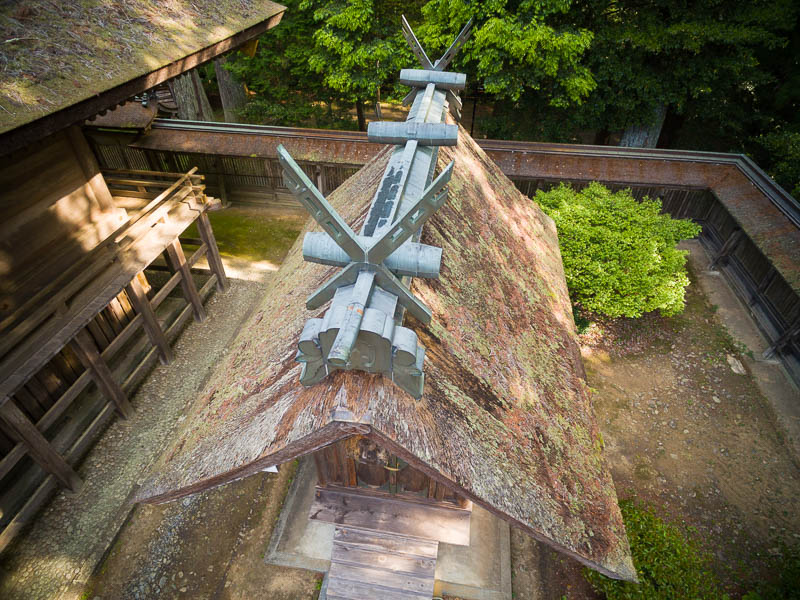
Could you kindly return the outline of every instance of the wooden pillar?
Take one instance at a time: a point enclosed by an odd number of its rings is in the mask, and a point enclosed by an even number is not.
[[[224,268],[212,228],[206,212],[204,210],[198,219],[198,230],[203,241],[207,247],[206,255],[210,269],[217,277],[217,286],[219,291],[224,291],[228,288],[228,283]]]
[[[25,447],[29,455],[47,472],[51,474],[65,487],[73,491],[77,491],[83,483],[77,474],[55,450],[34,425],[10,398],[0,405],[0,417],[12,433]]]
[[[158,322],[149,300],[138,278],[134,277],[132,281],[126,287],[127,293],[136,312],[141,315],[144,328],[152,344],[158,348],[160,360],[162,364],[168,364],[173,360],[174,356],[171,348]]]
[[[768,359],[772,357],[777,352],[781,350],[792,341],[792,339],[800,334],[800,317],[795,322],[788,327],[763,353],[763,358]]]
[[[114,403],[118,412],[123,418],[127,418],[133,414],[133,409],[121,387],[114,379],[109,367],[101,357],[93,340],[85,329],[81,329],[70,344],[82,363],[90,372],[93,379],[105,397]]]
[[[325,462],[323,455],[322,457],[323,449],[313,453],[315,464],[318,477],[318,485],[322,486],[326,486],[328,482],[328,477],[327,468]]]
[[[205,320],[206,314],[200,297],[196,287],[183,251],[178,239],[176,238],[166,247],[166,257],[168,263],[174,272],[180,272],[181,276],[180,281],[185,297],[192,306],[195,320],[201,322]]]

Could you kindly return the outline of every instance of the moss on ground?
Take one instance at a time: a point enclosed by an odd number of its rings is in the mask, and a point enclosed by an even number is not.
[[[257,262],[264,261],[280,264],[297,237],[305,221],[305,217],[286,216],[282,217],[266,216],[258,209],[243,207],[232,207],[222,211],[209,213],[209,218],[211,222],[220,252],[224,256]],[[183,235],[193,238],[200,238],[195,223]]]

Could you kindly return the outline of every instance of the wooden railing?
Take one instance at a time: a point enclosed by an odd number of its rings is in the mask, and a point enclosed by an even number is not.
[[[4,548],[58,486],[75,491],[82,482],[73,468],[114,414],[127,418],[133,410],[128,397],[157,359],[168,364],[174,356],[170,345],[192,314],[197,321],[206,318],[203,302],[215,286],[224,290],[227,281],[206,211],[209,203],[196,168],[184,173],[115,171],[104,174],[116,203],[132,197],[141,203],[113,233],[84,255],[0,322],[0,443],[0,551]],[[185,257],[178,236],[196,220],[202,243],[190,257]],[[151,285],[144,272],[161,255],[172,275],[159,286]],[[205,255],[212,272],[199,290],[190,269]],[[184,301],[165,301],[179,284]],[[89,383],[94,383],[97,391],[89,394]],[[34,460],[30,465],[23,460],[26,456]]]

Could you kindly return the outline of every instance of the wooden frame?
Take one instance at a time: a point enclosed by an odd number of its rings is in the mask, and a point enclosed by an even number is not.
[[[128,397],[157,359],[166,364],[174,358],[170,345],[190,316],[206,318],[203,303],[213,288],[226,289],[227,279],[205,210],[210,205],[199,184],[201,178],[193,169],[186,173],[165,175],[138,171],[136,184],[142,206],[106,240],[14,314],[0,322],[2,337],[12,343],[0,354],[0,436],[0,480],[5,480],[1,497],[3,512],[10,517],[0,532],[1,552],[56,488],[78,490],[82,481],[73,468],[115,412],[124,418],[134,413]],[[163,253],[173,266],[173,274],[159,289],[152,289],[143,270]],[[178,240],[178,235],[197,219],[203,242],[190,257],[185,256]],[[205,255],[211,268],[210,277],[198,291],[190,268]],[[179,284],[186,302],[180,307],[155,312]],[[65,425],[64,417],[75,410],[92,418],[87,428]],[[109,197],[117,202],[134,188],[116,182]],[[27,454],[42,471],[25,469],[21,462]],[[99,391],[85,396],[92,381]],[[126,356],[144,356],[131,362]]]

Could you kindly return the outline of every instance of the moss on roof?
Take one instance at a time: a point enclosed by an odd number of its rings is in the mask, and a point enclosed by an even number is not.
[[[285,10],[284,6],[265,0],[75,0],[68,2],[41,0],[24,0],[17,2],[3,3],[0,9],[0,134],[117,86],[221,41]]]

